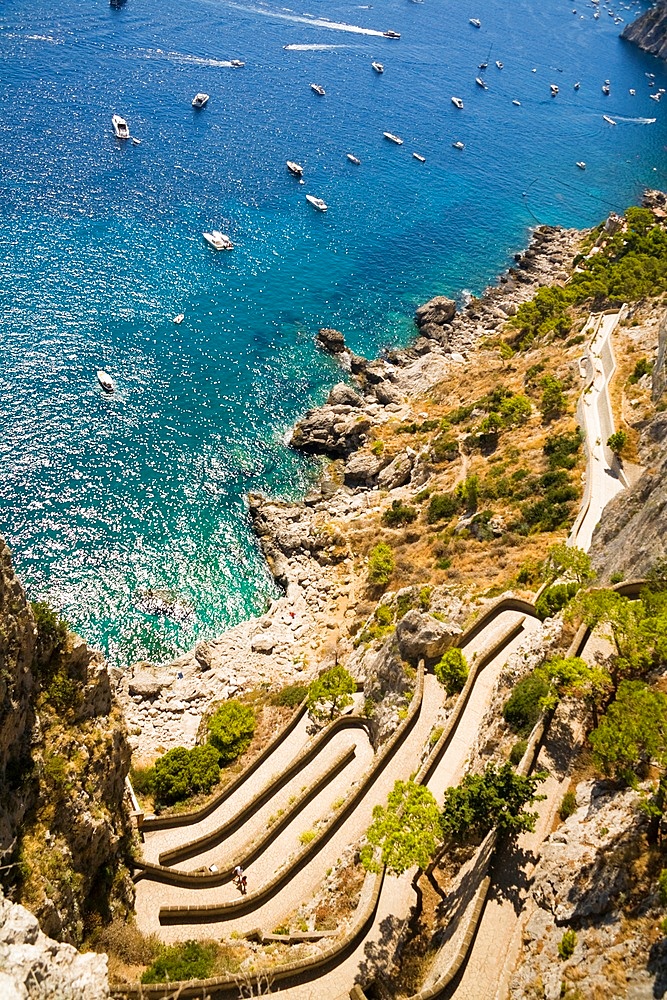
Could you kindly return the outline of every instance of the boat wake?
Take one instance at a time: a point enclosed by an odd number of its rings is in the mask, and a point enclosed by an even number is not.
[[[309,17],[290,14],[261,7],[247,6],[232,2],[228,2],[227,6],[241,11],[260,14],[282,20],[335,30],[378,37],[383,37],[385,32],[377,30],[352,25],[341,22],[334,22],[323,18]]]
[[[288,44],[282,47],[288,51],[324,51],[348,48],[352,46],[335,44]]]
[[[656,118],[636,117],[627,117],[616,115],[615,114],[614,118],[616,122],[630,123],[639,124],[651,124],[656,122]]]
[[[148,59],[165,59],[175,63],[188,64],[202,66],[231,68],[233,64],[229,61],[211,58],[199,57],[174,51],[166,51],[159,49],[147,49],[139,50],[141,58]]]

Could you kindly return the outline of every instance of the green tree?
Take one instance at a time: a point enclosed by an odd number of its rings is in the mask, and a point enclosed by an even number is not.
[[[627,443],[628,438],[627,433],[623,430],[618,430],[611,435],[607,440],[607,445],[615,455],[620,455]]]
[[[610,674],[612,682],[612,692],[616,691],[621,680],[638,674],[645,670],[651,658],[644,626],[644,611],[641,601],[632,601],[612,590],[598,589],[579,593],[565,611],[565,618],[580,618],[590,629],[598,629],[613,642],[616,650],[610,664]]]
[[[500,406],[500,412],[504,426],[509,427],[515,427],[523,424],[529,419],[532,412],[532,404],[527,396],[520,394],[516,394],[503,400]]]
[[[467,477],[457,488],[457,493],[461,500],[466,506],[468,513],[473,513],[477,510],[479,489],[479,477],[474,474]]]
[[[547,374],[541,379],[540,384],[542,391],[540,406],[544,421],[549,422],[559,417],[565,411],[566,405],[563,382],[551,374]]]
[[[444,687],[448,695],[460,692],[463,688],[468,677],[469,669],[465,656],[457,646],[446,651],[434,668],[435,676]]]
[[[425,786],[416,784],[412,781],[397,781],[388,798],[387,806],[374,806],[373,821],[367,833],[367,844],[361,852],[362,863],[367,870],[377,871],[382,863],[393,874],[399,875],[416,865],[421,872],[426,869],[434,856],[442,837],[439,808],[432,794]],[[379,850],[380,862],[375,859],[375,849]]]
[[[310,683],[308,695],[308,711],[312,718],[319,721],[332,720],[354,701],[352,696],[356,691],[356,683],[352,676],[341,666],[335,666]]]
[[[570,697],[582,699],[591,713],[593,725],[597,725],[600,706],[609,694],[612,686],[611,677],[607,670],[597,664],[589,664],[579,657],[556,657],[549,660],[538,669],[550,685],[551,692],[542,699],[542,707],[552,707],[560,697]]]
[[[596,575],[588,555],[585,551],[575,546],[570,546],[563,542],[554,545],[549,548],[543,570],[544,581],[551,582],[562,576],[569,580],[573,580],[582,585],[587,583],[594,579]]]
[[[395,563],[391,547],[385,543],[378,543],[370,552],[368,562],[368,579],[369,583],[375,586],[386,586],[394,572],[395,567]]]
[[[237,700],[229,700],[220,704],[210,719],[208,724],[209,742],[218,751],[220,764],[226,765],[238,758],[249,746],[254,734],[256,722],[255,713],[252,707],[244,704]]]
[[[383,523],[390,527],[397,527],[407,525],[413,523],[417,518],[417,511],[413,506],[405,504],[400,500],[394,500],[390,508],[384,511],[382,518]]]
[[[171,804],[185,799],[197,792],[208,792],[219,779],[220,768],[218,760],[218,754],[214,747],[207,744],[189,749],[182,747],[173,748],[156,761],[155,766],[143,775],[140,783],[147,790],[153,791],[156,801],[160,804]]]
[[[589,735],[594,758],[605,774],[612,775],[631,785],[636,785],[637,771],[651,765],[664,772],[667,765],[667,696],[650,688],[640,681],[623,680],[619,686],[615,701],[610,704],[598,727]]]
[[[520,832],[533,830],[537,814],[525,811],[525,806],[530,806],[546,797],[537,793],[537,788],[547,775],[541,772],[531,776],[519,775],[508,762],[498,767],[494,764],[487,765],[483,774],[467,774],[458,786],[446,789],[441,822],[444,837],[460,843],[482,838],[495,827],[510,838],[515,838]]]
[[[510,697],[503,708],[503,717],[512,730],[518,734],[527,736],[535,725],[541,714],[544,700],[549,694],[549,683],[541,672],[535,671],[521,680],[515,687]]]

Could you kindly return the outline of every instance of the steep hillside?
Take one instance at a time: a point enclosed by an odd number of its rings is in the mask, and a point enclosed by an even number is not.
[[[667,58],[667,3],[662,0],[626,27],[623,31],[621,37],[630,41],[646,51],[662,58]]]

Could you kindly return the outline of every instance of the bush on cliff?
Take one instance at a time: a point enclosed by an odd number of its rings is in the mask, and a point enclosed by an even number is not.
[[[185,981],[210,978],[214,968],[218,949],[216,943],[203,943],[192,940],[166,947],[154,962],[142,975],[141,982],[145,984],[153,983]]]
[[[273,703],[279,706],[286,707],[295,708],[303,701],[307,694],[309,688],[305,685],[299,684],[293,684],[283,688],[274,695],[272,699]]]
[[[469,670],[466,658],[459,648],[453,647],[445,652],[440,660],[434,667],[435,676],[444,687],[448,695],[459,693],[463,688],[466,682]]]
[[[414,522],[418,516],[416,510],[413,506],[404,504],[401,500],[394,500],[390,508],[385,511],[382,516],[382,520],[384,524],[390,527],[398,527],[410,524]]]
[[[541,713],[543,700],[549,693],[549,685],[545,678],[537,673],[532,673],[519,682],[504,707],[502,713],[505,720],[512,730],[519,735],[528,735],[537,721]]]
[[[255,713],[251,706],[243,704],[236,700],[228,700],[219,706],[209,721],[208,729],[209,735],[209,742],[218,752],[220,764],[224,766],[236,760],[249,746],[254,734],[256,722]]]
[[[353,702],[352,696],[356,691],[356,683],[352,676],[341,666],[335,666],[325,672],[310,684],[308,698],[308,708],[310,716],[319,721],[331,721]]]
[[[394,572],[395,567],[395,563],[392,551],[389,545],[385,543],[379,543],[370,551],[368,562],[368,580],[371,585],[376,586],[386,586]]]
[[[556,614],[566,606],[579,589],[580,585],[576,582],[557,584],[546,589],[540,596],[535,605],[535,610],[538,617],[543,620]]]
[[[31,602],[31,608],[36,627],[36,665],[42,673],[47,666],[47,662],[64,649],[68,633],[68,624],[60,618],[47,602]]]
[[[495,827],[503,834],[513,837],[524,831],[532,831],[538,814],[525,811],[525,807],[546,797],[537,793],[537,787],[547,776],[539,772],[531,776],[518,775],[509,762],[498,767],[494,764],[487,765],[483,774],[467,774],[458,786],[448,788],[445,793],[441,824],[444,836],[452,841],[461,843],[482,838]]]
[[[212,745],[196,746],[191,749],[180,747],[173,748],[155,762],[152,777],[144,776],[143,787],[152,788],[157,803],[167,805],[180,801],[197,792],[208,793],[219,779],[220,769],[217,750]]]

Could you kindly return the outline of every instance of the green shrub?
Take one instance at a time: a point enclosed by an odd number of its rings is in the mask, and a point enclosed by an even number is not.
[[[426,611],[430,608],[432,587],[427,585],[421,588],[419,594],[419,603],[421,610]]]
[[[667,906],[667,869],[662,869],[658,879],[658,888],[661,905]]]
[[[558,953],[562,961],[568,960],[573,955],[577,941],[577,936],[574,930],[571,929],[566,931],[558,945]]]
[[[58,616],[46,602],[31,602],[31,608],[37,629],[36,640],[37,667],[40,671],[44,669],[45,663],[52,655],[60,652],[65,646],[68,633],[68,624]]]
[[[565,607],[580,588],[580,584],[576,582],[552,585],[543,591],[535,604],[535,610],[538,617],[542,620],[548,617],[552,617]]]
[[[520,584],[536,584],[541,578],[542,566],[542,562],[537,560],[527,560],[520,568],[517,574],[517,582]]]
[[[413,506],[404,504],[401,500],[394,500],[390,508],[385,510],[382,516],[382,522],[389,527],[395,527],[402,526],[413,523],[417,517],[417,511]]]
[[[646,358],[641,358],[636,364],[632,374],[629,378],[630,384],[636,384],[643,376],[651,373],[653,369],[653,363]]]
[[[431,452],[432,460],[437,463],[448,462],[454,461],[459,456],[458,440],[446,431],[443,431],[433,439]]]
[[[79,685],[67,675],[65,671],[61,669],[54,675],[48,683],[48,687],[46,691],[46,699],[51,706],[58,712],[64,712],[75,708],[81,699],[81,690]]]
[[[512,694],[503,708],[503,717],[512,730],[520,735],[528,735],[540,717],[542,706],[542,700],[547,696],[549,689],[547,681],[537,673],[531,673],[516,685]]]
[[[395,566],[393,554],[389,545],[385,543],[378,543],[371,551],[369,555],[368,566],[368,579],[371,584],[377,586],[386,586],[394,572]]]
[[[571,469],[576,465],[578,454],[581,448],[583,437],[578,426],[574,432],[548,436],[542,452],[547,456],[550,469],[564,468]]]
[[[145,779],[151,783],[157,802],[161,804],[172,804],[185,799],[198,791],[208,793],[219,778],[220,770],[218,749],[209,744],[202,746],[196,746],[191,749],[180,747],[171,749],[155,762],[152,777]]]
[[[564,796],[559,809],[559,813],[560,819],[564,821],[572,815],[576,811],[577,807],[576,796],[573,790],[569,790]]]
[[[519,765],[526,751],[528,743],[526,739],[517,740],[512,747],[509,758],[511,764],[515,767]]]
[[[218,751],[220,764],[226,765],[237,759],[249,746],[255,731],[256,720],[253,708],[236,700],[228,700],[220,705],[210,719],[208,724],[209,742]]]
[[[152,794],[154,790],[154,779],[155,773],[153,767],[141,768],[132,767],[130,771],[130,780],[135,792],[141,795]]]
[[[427,522],[431,524],[441,520],[448,520],[458,513],[461,508],[461,499],[453,494],[435,494],[431,497],[427,511]]]
[[[433,729],[429,737],[429,748],[431,749],[437,744],[441,737],[445,727],[439,726]]]
[[[516,394],[501,401],[500,409],[503,425],[506,427],[515,427],[524,424],[530,417],[532,410],[532,404],[526,395]]]
[[[140,981],[144,984],[166,982],[174,982],[209,978],[213,972],[218,948],[215,943],[203,943],[192,940],[180,943],[165,948],[149,968],[143,974]]]
[[[293,708],[298,706],[304,699],[307,695],[308,689],[307,685],[293,684],[285,687],[275,694],[272,700],[275,705]]]
[[[617,584],[623,581],[624,577],[624,573],[617,571],[610,575],[610,580],[611,584]]]
[[[371,453],[377,457],[383,454],[384,450],[384,442],[381,440],[375,440],[371,446]]]
[[[435,676],[445,689],[448,696],[461,691],[466,683],[469,670],[466,658],[458,647],[452,647],[444,653],[441,659],[434,667]]]
[[[452,559],[449,557],[442,557],[437,559],[435,564],[438,569],[446,571],[451,567],[452,563]]]
[[[627,443],[628,438],[626,432],[622,430],[618,430],[607,439],[607,446],[611,449],[614,454],[619,455],[623,450]]]
[[[542,392],[540,407],[544,421],[549,422],[559,417],[564,411],[566,406],[566,402],[563,383],[553,375],[547,374],[541,379],[540,384]]]

